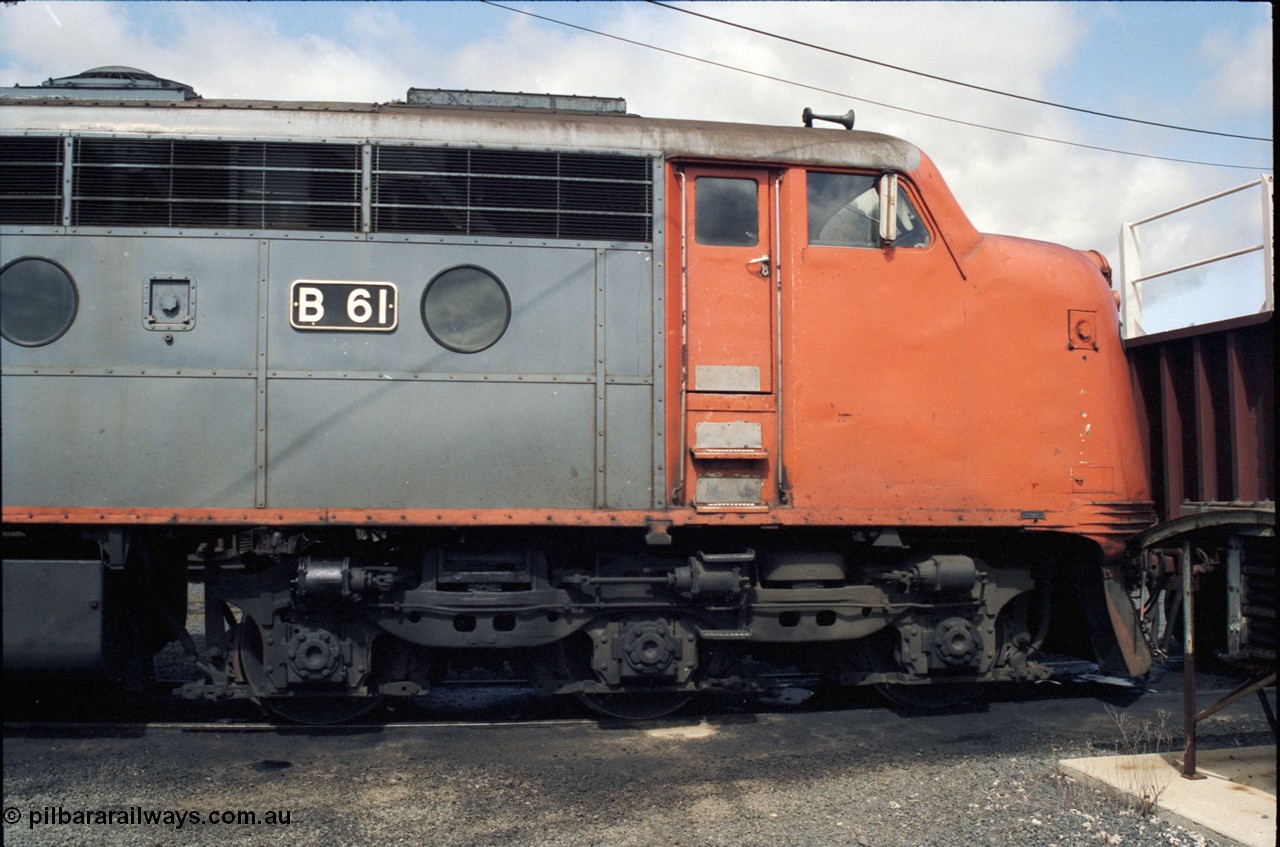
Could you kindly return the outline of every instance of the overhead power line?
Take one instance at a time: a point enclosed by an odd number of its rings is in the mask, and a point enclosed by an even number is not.
[[[652,5],[800,46],[889,69],[949,84],[1032,103],[1100,117],[1179,131],[1254,141],[1272,142],[1273,138],[1245,135],[1177,125],[1109,113],[1008,92],[892,64],[849,53],[697,12],[656,0],[648,0]]]
[[[481,0],[488,5],[536,19],[677,57],[735,72],[820,93],[827,94],[892,110],[947,122],[1039,141],[1128,156],[1186,164],[1255,171],[1271,171],[1271,166],[1240,165],[1170,157],[1092,145],[991,126],[916,110],[750,70],[662,47],[505,5],[494,0]]]

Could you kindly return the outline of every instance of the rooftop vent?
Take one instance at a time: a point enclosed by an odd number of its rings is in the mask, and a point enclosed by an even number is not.
[[[407,95],[407,105],[439,108],[517,110],[595,114],[626,115],[626,104],[624,99],[572,95],[534,94],[511,92],[482,92],[472,91],[410,88]]]
[[[35,99],[65,98],[84,99],[175,100],[195,99],[199,96],[190,85],[159,77],[144,70],[122,66],[103,66],[65,77],[48,79],[37,86],[15,86],[11,88],[0,88],[0,97]]]

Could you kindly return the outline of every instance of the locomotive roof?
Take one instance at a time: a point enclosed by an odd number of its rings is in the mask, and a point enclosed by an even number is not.
[[[0,100],[0,130],[31,132],[71,132],[87,134],[129,134],[223,138],[231,137],[362,142],[367,139],[438,145],[573,149],[787,164],[846,166],[910,172],[920,164],[920,151],[910,143],[888,135],[855,130],[793,127],[650,118],[633,115],[589,115],[559,112],[429,107],[399,103],[372,104],[327,102],[196,99],[166,102],[105,100]]]

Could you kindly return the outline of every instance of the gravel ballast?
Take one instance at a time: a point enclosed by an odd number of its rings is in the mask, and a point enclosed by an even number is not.
[[[1175,694],[1158,692],[1118,706],[1090,696],[992,704],[966,712],[937,716],[907,715],[864,701],[849,706],[669,719],[644,725],[593,721],[379,725],[320,731],[302,728],[204,729],[149,728],[47,729],[11,727],[4,742],[5,843],[12,845],[383,845],[668,845],[672,847],[826,845],[879,847],[957,845],[1173,847],[1216,844],[1201,834],[1145,814],[1134,803],[1094,790],[1060,773],[1062,758],[1115,752],[1135,727],[1157,728],[1151,743],[1175,749],[1182,743],[1162,729],[1181,706]],[[256,823],[44,823],[32,827],[31,815],[135,809],[175,813],[254,812]],[[1203,724],[1201,747],[1273,743],[1256,701],[1231,707]],[[287,825],[262,820],[272,811],[289,814]]]

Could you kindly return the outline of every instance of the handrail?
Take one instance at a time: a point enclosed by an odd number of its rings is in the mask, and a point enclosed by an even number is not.
[[[1137,284],[1250,253],[1262,252],[1264,272],[1264,302],[1257,315],[1274,311],[1274,281],[1273,268],[1274,216],[1273,207],[1274,177],[1263,173],[1258,179],[1178,206],[1136,221],[1123,223],[1121,230],[1121,272],[1120,277],[1122,329],[1124,338],[1133,339],[1147,334],[1142,325],[1142,294]],[[1141,260],[1137,230],[1138,227],[1227,196],[1248,190],[1259,185],[1262,208],[1262,243],[1147,274],[1141,273]]]

